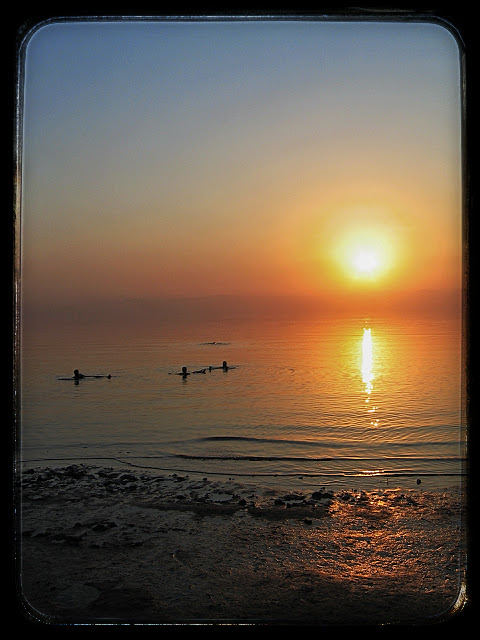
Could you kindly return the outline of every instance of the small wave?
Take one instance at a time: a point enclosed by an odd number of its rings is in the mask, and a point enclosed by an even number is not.
[[[243,442],[281,444],[309,446],[317,447],[322,446],[343,447],[345,443],[337,443],[323,442],[316,440],[315,441],[277,438],[262,438],[246,436],[207,436],[194,440],[197,442],[204,442],[215,441],[220,442],[224,441],[226,442],[230,441]]]
[[[409,461],[426,463],[429,462],[453,463],[461,461],[461,458],[453,457],[401,456],[397,457],[393,456],[372,457],[350,456],[326,456],[320,457],[298,456],[272,456],[232,454],[222,455],[198,454],[173,454],[172,457],[183,459],[196,460],[238,461],[271,462],[323,462],[327,461],[342,462],[368,463],[379,462],[400,462],[404,463]]]
[[[192,440],[195,442],[240,442],[281,445],[298,445],[304,447],[320,448],[325,447],[336,449],[352,448],[366,446],[361,441],[351,440],[335,441],[315,440],[276,438],[261,438],[249,436],[207,436]],[[410,441],[406,440],[398,441],[393,440],[389,441],[382,439],[381,442],[370,443],[370,447],[380,445],[385,448],[399,448],[412,447],[421,448],[437,446],[458,446],[460,443],[456,441],[445,441],[441,440],[424,441],[420,440]]]
[[[235,455],[237,454],[214,456],[216,455],[206,455],[200,454],[196,455],[186,454],[175,454],[174,457],[182,459],[197,460],[207,460],[230,461],[234,460],[243,461],[255,461],[266,462],[285,461],[296,462],[309,461],[307,462],[323,461],[342,460],[342,458],[323,457],[313,458],[309,457],[287,456],[267,456],[245,455]]]

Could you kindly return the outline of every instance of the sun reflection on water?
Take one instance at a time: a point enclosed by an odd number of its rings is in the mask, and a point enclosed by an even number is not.
[[[373,353],[372,342],[371,329],[363,328],[362,353],[362,364],[361,368],[362,374],[362,379],[365,385],[365,390],[369,397],[373,389],[373,384],[372,382],[374,378],[373,369]],[[370,398],[368,397],[364,402],[368,403]]]
[[[374,375],[373,370],[373,345],[371,329],[369,328],[363,328],[362,351],[362,360],[361,364],[362,380],[364,384],[364,388],[366,395],[365,403],[367,406],[367,413],[374,414],[378,408],[370,403],[373,386]],[[372,416],[371,426],[378,426],[378,420]]]

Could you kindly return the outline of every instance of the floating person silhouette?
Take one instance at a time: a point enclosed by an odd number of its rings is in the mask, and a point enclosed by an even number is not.
[[[97,374],[87,375],[80,373],[78,369],[75,369],[72,377],[61,377],[57,379],[62,380],[74,380],[75,384],[78,384],[79,380],[89,378],[104,378],[111,379],[113,375],[109,374],[108,375],[102,374]]]
[[[208,367],[209,371],[220,369],[222,369],[225,371],[236,368],[236,367],[227,366],[227,362],[225,361],[224,360],[221,366],[210,366]]]
[[[191,373],[187,372],[187,368],[188,367],[184,366],[182,367],[182,371],[177,373],[176,375],[180,375],[185,379]]]
[[[85,375],[81,373],[80,373],[78,369],[76,369],[75,368],[73,377],[76,381],[77,380],[85,378],[104,378],[111,379],[111,374],[105,375],[103,374],[99,375],[95,374],[91,375]]]

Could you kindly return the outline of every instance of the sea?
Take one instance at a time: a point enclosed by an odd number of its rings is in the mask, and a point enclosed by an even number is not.
[[[38,467],[78,464],[121,467],[158,473],[236,480],[266,487],[304,490],[323,487],[335,489],[404,487],[437,490],[460,487],[465,480],[467,449],[464,404],[461,324],[457,318],[408,315],[393,318],[320,315],[303,318],[246,318],[222,320],[196,318],[195,322],[160,322],[149,325],[97,326],[68,323],[64,326],[23,328],[19,338],[17,384],[18,410],[15,438],[17,464]],[[87,377],[73,380],[74,368]],[[179,375],[186,366],[188,375]]]

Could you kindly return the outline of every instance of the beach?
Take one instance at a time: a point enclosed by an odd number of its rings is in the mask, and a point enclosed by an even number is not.
[[[315,492],[283,492],[232,479],[139,471],[122,465],[58,464],[50,467],[25,466],[18,492],[22,510],[17,529],[20,599],[28,620],[48,625],[122,623],[171,625],[184,624],[376,625],[426,624],[448,620],[464,603],[465,531],[461,494],[458,490],[432,491],[391,488],[363,491],[357,489],[334,491],[320,485]]]

